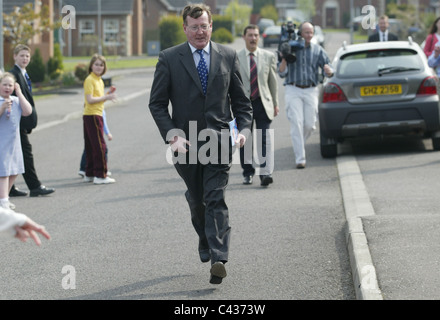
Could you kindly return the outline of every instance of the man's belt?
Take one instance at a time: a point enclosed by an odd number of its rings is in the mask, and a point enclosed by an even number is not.
[[[310,85],[300,85],[292,83],[289,83],[289,85],[293,85],[299,88],[303,89],[308,88],[315,87],[315,86],[314,84]]]

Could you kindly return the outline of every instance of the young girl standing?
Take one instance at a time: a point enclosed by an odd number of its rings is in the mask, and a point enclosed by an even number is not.
[[[102,77],[107,70],[105,57],[95,54],[92,58],[89,65],[89,76],[84,80],[85,103],[83,117],[86,160],[86,167],[84,181],[89,182],[94,182],[94,184],[105,184],[114,183],[116,180],[107,176],[106,146],[103,129],[103,118],[104,102],[108,100],[114,101],[116,97],[115,93],[109,93],[105,94],[104,89],[104,84]]]
[[[0,75],[0,158],[0,207],[14,209],[15,207],[9,200],[9,192],[18,174],[24,173],[24,163],[20,137],[20,120],[22,115],[27,116],[32,113],[32,108],[30,104],[24,96],[19,85],[15,82],[15,78],[11,73],[7,72]],[[15,89],[16,96],[11,96]]]

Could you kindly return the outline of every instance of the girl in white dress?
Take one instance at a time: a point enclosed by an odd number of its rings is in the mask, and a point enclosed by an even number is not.
[[[30,104],[23,95],[19,85],[16,83],[15,78],[11,73],[7,72],[0,75],[0,207],[7,208],[16,208],[13,204],[9,202],[9,192],[18,174],[22,174],[24,170],[23,156],[21,146],[19,130],[21,116],[29,116],[32,112],[32,108]],[[16,96],[11,96],[15,89]]]

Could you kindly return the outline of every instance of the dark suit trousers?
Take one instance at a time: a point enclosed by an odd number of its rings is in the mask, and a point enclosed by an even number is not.
[[[255,120],[256,128],[262,130],[261,139],[263,141],[257,141],[258,144],[261,145],[261,155],[264,159],[266,156],[266,132],[270,127],[271,121],[268,117],[260,97],[252,102],[253,114],[253,119]],[[240,158],[241,166],[243,170],[243,176],[253,176],[255,173],[255,169],[253,165],[253,155],[245,157],[245,149],[247,153],[250,151],[245,148],[240,148]],[[246,143],[253,143],[253,139],[249,139]],[[262,163],[259,167],[265,167],[266,163]],[[254,124],[253,122],[252,125],[251,130],[253,130]],[[257,139],[259,136],[257,134]]]
[[[41,186],[41,183],[38,178],[36,172],[34,164],[34,160],[32,150],[32,146],[29,140],[27,131],[21,129],[20,132],[21,144],[23,155],[25,172],[23,173],[23,177],[27,186],[30,190],[35,189]]]
[[[184,181],[188,189],[185,194],[187,200],[190,208],[192,223],[199,237],[199,250],[203,250],[210,249],[211,257],[211,263],[218,261],[227,261],[228,257],[230,238],[230,232],[228,208],[225,202],[225,193],[228,183],[230,164],[213,164],[209,163],[205,165],[199,163],[195,164],[184,164],[176,163],[175,168]]]

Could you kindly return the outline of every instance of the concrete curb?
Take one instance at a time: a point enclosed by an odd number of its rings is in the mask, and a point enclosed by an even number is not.
[[[337,164],[344,206],[347,221],[346,238],[355,288],[356,296],[357,300],[384,300],[378,284],[375,268],[373,264],[366,237],[363,227],[361,217],[374,215],[375,213],[368,194],[358,165],[355,157],[349,156],[342,156],[337,158]]]

